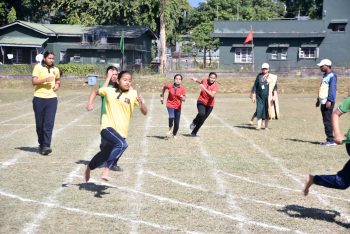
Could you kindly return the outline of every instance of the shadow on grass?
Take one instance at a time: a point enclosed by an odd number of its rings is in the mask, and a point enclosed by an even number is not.
[[[190,134],[182,134],[182,136],[187,137],[193,137],[191,138],[199,137],[199,135],[194,136]]]
[[[287,138],[284,140],[287,140],[297,142],[308,143],[318,145],[319,145],[323,142],[315,141],[310,141],[298,139],[292,138]]]
[[[246,124],[242,124],[244,125],[237,125],[233,127],[248,129],[252,130],[256,130],[256,127],[249,124],[250,125]]]
[[[80,184],[76,184],[79,186],[79,190],[85,190],[95,192],[94,197],[101,198],[102,198],[103,195],[110,194],[103,191],[109,188],[111,188],[110,186],[102,185],[98,185],[94,183],[82,183]]]
[[[78,164],[82,164],[85,165],[89,164],[90,161],[84,160],[79,160],[74,163]]]
[[[38,152],[38,148],[36,147],[18,147],[14,148],[16,149],[28,152]]]
[[[347,229],[349,229],[350,227],[350,223],[345,223],[335,220],[336,216],[340,216],[340,212],[333,210],[326,210],[315,208],[309,208],[297,205],[288,205],[281,209],[277,211],[282,212],[294,218],[299,218],[303,219],[307,218],[317,220],[325,221],[336,224]]]
[[[166,136],[159,136],[153,135],[155,136],[146,136],[150,138],[155,138],[163,140],[168,140],[168,137]]]

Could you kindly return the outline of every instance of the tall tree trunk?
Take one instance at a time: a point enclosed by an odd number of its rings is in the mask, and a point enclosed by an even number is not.
[[[160,24],[160,36],[161,52],[160,71],[161,75],[162,74],[165,72],[166,60],[166,42],[165,23],[165,14],[166,0],[161,0],[161,5]]]

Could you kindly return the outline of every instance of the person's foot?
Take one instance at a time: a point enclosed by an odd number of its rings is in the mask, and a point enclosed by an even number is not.
[[[110,170],[115,171],[123,171],[123,169],[119,166],[118,165],[114,165],[111,169],[110,167]]]
[[[323,142],[319,145],[326,146],[336,146],[337,144],[333,141],[325,141],[327,142]]]
[[[259,127],[256,127],[256,130],[261,130],[261,127],[257,126]]]
[[[112,180],[111,179],[111,177],[107,176],[105,176],[101,175],[101,179],[102,179],[106,181]]]
[[[193,137],[197,137],[196,133],[191,133],[190,136]]]
[[[254,123],[251,119],[249,122],[250,125],[254,125]]]
[[[193,130],[196,126],[193,122],[190,124],[190,129]]]
[[[169,137],[172,136],[173,129],[171,127],[168,132],[167,133],[167,134]]]
[[[87,183],[89,181],[90,177],[90,169],[88,165],[87,165],[84,172],[83,179],[84,183]]]
[[[47,155],[51,153],[52,151],[53,150],[49,147],[44,146],[41,150],[41,154],[43,155]]]
[[[313,180],[314,176],[309,174],[308,176],[307,174],[306,180],[303,191],[304,196],[307,196],[309,192],[309,189],[313,183]]]
[[[105,167],[102,172],[101,176],[101,180],[102,179],[106,181],[108,181],[112,178],[109,177],[109,168]]]

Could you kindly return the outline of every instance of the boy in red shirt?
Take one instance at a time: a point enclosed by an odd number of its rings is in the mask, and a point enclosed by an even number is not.
[[[186,93],[185,86],[184,88],[181,84],[183,78],[181,74],[176,74],[174,77],[174,84],[168,84],[164,86],[161,94],[160,97],[161,102],[163,103],[164,92],[168,89],[168,96],[167,100],[166,105],[168,111],[169,119],[169,130],[168,135],[172,135],[175,138],[179,128],[180,119],[181,111],[181,105],[184,100],[185,102]]]
[[[192,122],[190,126],[191,131],[191,136],[196,136],[198,131],[212,111],[214,106],[215,100],[214,98],[217,91],[218,91],[218,87],[216,83],[215,82],[217,78],[217,74],[214,72],[210,72],[208,77],[207,79],[199,80],[197,78],[193,78],[191,79],[200,84],[201,88],[200,96],[198,97],[197,104],[198,113],[194,120]]]

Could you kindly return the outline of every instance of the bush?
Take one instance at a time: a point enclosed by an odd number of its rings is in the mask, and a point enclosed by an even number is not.
[[[34,67],[34,65],[26,64],[19,64],[9,65],[5,64],[7,65],[0,65],[0,74],[9,75],[31,75]]]

